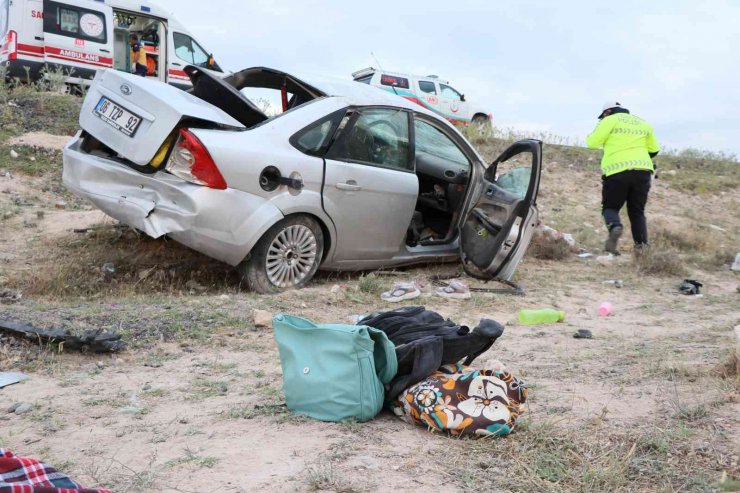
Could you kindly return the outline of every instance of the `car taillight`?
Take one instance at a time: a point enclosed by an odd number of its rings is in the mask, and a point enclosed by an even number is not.
[[[179,138],[171,154],[166,167],[167,171],[187,181],[212,188],[223,190],[227,188],[227,184],[208,151],[199,139],[187,129],[180,129]]]

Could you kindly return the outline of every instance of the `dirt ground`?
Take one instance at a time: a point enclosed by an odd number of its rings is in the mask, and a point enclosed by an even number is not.
[[[524,297],[475,293],[469,301],[449,301],[427,294],[414,302],[472,327],[484,316],[506,324],[505,334],[477,363],[497,358],[528,383],[531,398],[515,432],[505,439],[456,440],[407,425],[386,412],[370,423],[320,423],[289,413],[282,405],[280,361],[270,327],[254,327],[254,309],[291,313],[322,322],[349,322],[350,316],[390,307],[379,300],[379,293],[401,278],[429,283],[430,274],[460,272],[457,264],[423,266],[398,271],[398,275],[322,273],[307,289],[263,297],[246,291],[228,268],[166,240],[152,240],[112,228],[113,222],[60,188],[60,164],[40,175],[0,172],[0,287],[23,293],[21,302],[0,304],[0,318],[77,331],[98,327],[122,333],[130,348],[116,355],[82,355],[0,337],[0,369],[27,372],[29,381],[0,390],[0,445],[22,455],[40,457],[89,486],[107,486],[119,492],[150,491],[208,492],[285,491],[731,491],[740,475],[740,403],[737,378],[728,362],[734,342],[733,326],[740,324],[738,276],[726,265],[739,244],[738,196],[725,190],[692,195],[658,179],[652,194],[648,217],[660,255],[648,266],[637,267],[628,252],[617,260],[603,263],[567,252],[550,261],[546,255],[528,255],[515,278],[527,291]],[[544,223],[575,235],[579,245],[597,256],[604,232],[598,215],[599,178],[579,158],[547,153],[540,202]],[[515,321],[518,309],[552,306],[567,312],[565,323],[525,328]],[[685,276],[704,282],[703,297],[683,296],[676,288]],[[4,411],[18,401],[34,404],[33,411],[20,415]],[[596,309],[603,300],[614,304],[613,316],[597,317]],[[577,329],[591,329],[593,340],[573,339]],[[112,279],[99,271],[107,261],[116,267]],[[21,160],[38,151],[20,146]],[[76,234],[73,230],[94,226],[101,229]],[[622,288],[606,281],[619,279]]]

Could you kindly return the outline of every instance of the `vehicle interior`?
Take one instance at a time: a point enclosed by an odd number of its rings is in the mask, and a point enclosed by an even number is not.
[[[419,180],[419,194],[414,215],[408,231],[406,242],[407,246],[428,245],[450,242],[455,238],[455,226],[461,212],[461,207],[468,188],[471,172],[471,162],[450,138],[430,122],[417,119],[415,124],[416,173]]]
[[[164,80],[164,66],[166,43],[165,29],[162,22],[154,18],[116,10],[114,14],[114,68],[122,71],[131,72],[132,62],[132,56],[130,40],[130,35],[135,34],[146,53],[147,65],[147,77]]]

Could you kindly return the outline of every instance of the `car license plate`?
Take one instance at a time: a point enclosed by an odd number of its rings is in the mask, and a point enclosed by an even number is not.
[[[114,103],[106,97],[102,97],[94,109],[95,114],[104,121],[128,137],[133,137],[141,122],[141,118],[122,107]]]

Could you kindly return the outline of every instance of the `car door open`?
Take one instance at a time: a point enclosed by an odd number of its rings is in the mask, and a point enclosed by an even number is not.
[[[461,230],[460,241],[460,249],[464,267],[467,273],[478,278],[510,280],[513,275],[527,248],[538,220],[536,201],[540,180],[542,152],[542,142],[537,140],[523,140],[515,143],[507,149],[491,164],[477,188],[476,196],[472,198]],[[500,177],[495,177],[500,164],[514,159],[518,161],[530,157],[531,163],[516,167]]]

